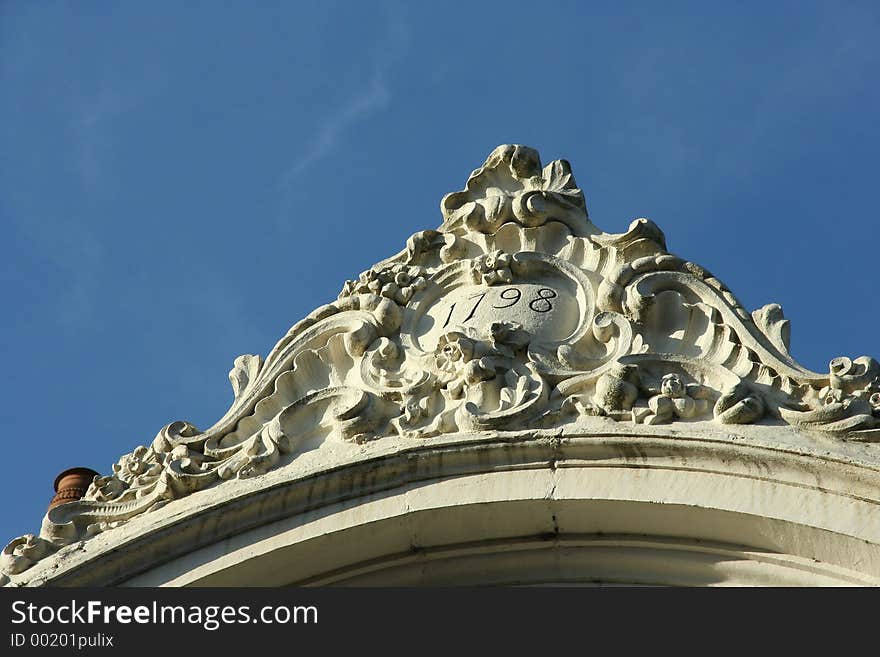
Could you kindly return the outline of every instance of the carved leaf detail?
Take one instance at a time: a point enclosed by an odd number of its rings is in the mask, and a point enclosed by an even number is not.
[[[761,331],[782,354],[788,355],[790,347],[790,321],[784,318],[782,307],[778,304],[768,304],[757,310],[753,311],[752,317],[756,325]]]
[[[262,357],[258,355],[245,354],[240,356],[235,359],[233,368],[228,374],[236,398],[240,396],[245,389],[255,380],[262,366]]]
[[[570,166],[568,162],[564,160],[555,160],[546,166],[543,170],[542,174],[548,190],[559,192],[563,192],[576,188]]]

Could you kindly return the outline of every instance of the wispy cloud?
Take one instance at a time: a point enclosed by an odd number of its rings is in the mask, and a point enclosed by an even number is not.
[[[374,112],[387,106],[391,97],[385,77],[381,72],[377,72],[373,77],[368,87],[354,96],[336,113],[326,118],[320,126],[314,138],[283,175],[283,182],[289,183],[296,179],[313,165],[333,153],[338,146],[346,128]]]
[[[99,92],[75,103],[72,113],[70,127],[74,144],[75,165],[82,182],[89,191],[98,191],[109,182],[107,174],[115,140],[119,131],[113,122],[140,105],[149,93],[147,88],[125,89],[115,80],[113,85],[107,85]]]
[[[289,186],[313,166],[334,153],[341,143],[347,129],[375,112],[389,106],[392,96],[389,80],[390,74],[396,64],[404,55],[409,45],[410,28],[398,9],[386,6],[385,33],[373,51],[372,72],[367,85],[355,93],[336,111],[328,115],[317,128],[314,137],[284,172],[281,178],[282,186]]]

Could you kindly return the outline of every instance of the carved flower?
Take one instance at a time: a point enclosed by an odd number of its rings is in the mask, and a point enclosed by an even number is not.
[[[496,370],[489,356],[477,357],[477,342],[460,332],[452,332],[442,335],[435,351],[435,363],[448,394],[455,399],[462,397],[467,386],[475,385],[482,381],[490,380],[496,376]]]
[[[451,332],[441,336],[435,351],[435,363],[439,371],[449,374],[453,374],[461,370],[464,364],[473,359],[475,342],[460,332]]]
[[[511,256],[503,251],[497,250],[487,254],[483,255],[477,258],[472,262],[471,271],[473,278],[477,283],[481,282],[487,285],[492,285],[498,283],[511,283],[514,278],[510,269]]]
[[[117,477],[124,481],[129,482],[139,475],[145,473],[149,466],[148,462],[150,450],[143,446],[138,446],[132,453],[122,456],[117,463],[113,465],[113,470]]]
[[[162,470],[164,458],[160,458],[153,449],[139,446],[131,453],[123,456],[112,466],[113,474],[109,477],[99,477],[93,484],[94,490],[88,491],[98,499],[111,499],[118,496],[126,488],[139,486],[151,483],[158,477]]]
[[[166,465],[173,461],[179,462],[183,471],[196,472],[201,464],[202,456],[189,450],[186,445],[177,445],[170,452],[158,453],[151,447],[138,446],[132,453],[124,455],[112,466],[113,474],[108,476],[96,477],[86,492],[85,499],[101,501],[110,501],[118,498],[129,489],[143,489],[151,486],[159,480]]]
[[[377,269],[371,269],[361,274],[357,281],[346,281],[339,295],[339,299],[359,294],[375,294],[393,300],[399,305],[406,305],[414,293],[424,288],[427,282],[424,276],[424,268],[417,266],[409,266],[401,264],[397,264]]]

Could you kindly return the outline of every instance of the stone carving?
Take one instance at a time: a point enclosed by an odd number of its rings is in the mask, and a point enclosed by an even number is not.
[[[634,409],[632,415],[634,422],[648,424],[656,424],[670,422],[676,419],[690,419],[697,418],[706,414],[710,408],[709,399],[712,393],[709,388],[696,383],[686,384],[677,373],[671,373],[663,376],[659,391],[651,391],[656,393],[649,399],[647,408]]]
[[[414,293],[422,289],[425,285],[424,270],[420,267],[397,264],[378,269],[374,268],[362,273],[357,281],[346,281],[339,297],[341,299],[359,294],[375,294],[392,300],[401,306],[405,306]]]
[[[483,166],[472,173],[464,191],[448,194],[441,203],[445,221],[441,230],[452,231],[462,226],[467,232],[496,233],[504,223],[513,222],[525,227],[541,226],[553,220],[567,224],[575,232],[582,229],[586,212],[583,194],[576,186],[568,163],[561,160],[554,161],[542,169],[539,154],[534,150],[520,145],[504,145],[494,149]]]
[[[795,426],[819,430],[853,440],[880,441],[880,365],[875,359],[864,356],[853,360],[846,357],[836,358],[830,362],[828,384],[820,389],[814,398],[805,398],[804,403],[796,409],[781,407],[780,412],[783,419]]]
[[[481,256],[472,261],[473,264],[472,273],[474,280],[478,283],[482,282],[486,285],[491,285],[499,283],[513,283],[513,276],[510,269],[511,260],[511,256],[497,249],[491,253]]]
[[[723,392],[714,405],[713,412],[715,421],[722,424],[748,424],[760,420],[766,412],[766,406],[760,394],[753,392],[748,384],[744,381],[740,381]]]
[[[205,432],[186,422],[174,422],[161,429],[153,441],[121,457],[106,476],[96,477],[82,498],[49,509],[39,535],[24,535],[7,545],[0,560],[0,583],[15,584],[15,578],[45,556],[177,500],[230,479],[251,478],[294,462],[303,451],[337,443],[379,440],[421,440],[444,433],[538,429],[577,423],[667,424],[700,422],[786,424],[845,440],[880,442],[880,365],[870,357],[834,359],[827,374],[807,371],[789,355],[789,324],[776,304],[749,313],[717,278],[700,266],[668,253],[662,230],[642,217],[621,234],[602,233],[588,218],[584,198],[566,162],[559,160],[542,167],[537,151],[522,146],[501,146],[469,177],[464,190],[443,197],[441,227],[413,234],[400,252],[345,284],[338,298],[295,324],[265,358],[247,354],[236,359],[229,375],[235,397],[228,412]]]
[[[623,419],[624,415],[632,410],[634,404],[639,395],[639,379],[638,368],[634,365],[620,365],[616,364],[598,379],[595,386],[594,401],[595,407],[599,409],[602,414],[619,419]]]

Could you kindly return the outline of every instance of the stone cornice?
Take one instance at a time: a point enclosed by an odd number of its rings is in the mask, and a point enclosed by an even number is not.
[[[837,499],[840,506],[859,507],[859,522],[836,511],[819,517],[799,503],[794,511],[787,505],[758,506],[744,495],[739,507],[724,508],[802,524],[876,543],[880,542],[880,467],[868,452],[855,445],[831,445],[819,438],[805,440],[798,430],[763,427],[739,427],[735,433],[700,422],[687,429],[665,426],[632,426],[591,419],[559,429],[443,435],[418,441],[378,441],[337,451],[331,458],[317,450],[260,477],[218,486],[189,495],[152,512],[137,516],[113,530],[66,546],[14,578],[18,585],[88,586],[120,584],[155,567],[247,531],[291,517],[319,517],[385,494],[440,480],[460,480],[469,476],[518,471],[576,469],[702,473],[724,481],[720,486],[733,492],[744,482],[764,481],[786,490],[794,500],[811,493]],[[693,499],[688,503],[717,508],[714,501]],[[664,502],[665,491],[656,491],[654,502]],[[536,495],[553,497],[552,491],[536,491]]]

